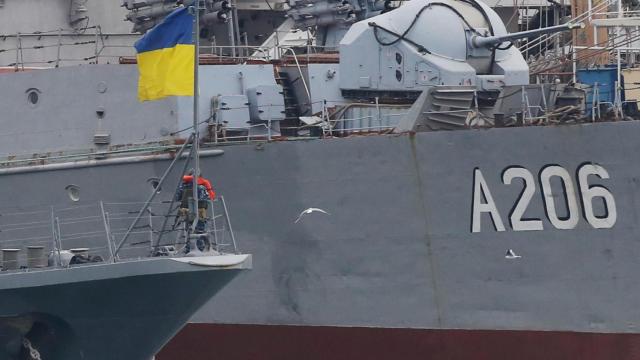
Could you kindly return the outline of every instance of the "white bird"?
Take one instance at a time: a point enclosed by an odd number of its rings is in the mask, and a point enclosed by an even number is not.
[[[302,218],[304,215],[313,213],[314,212],[319,212],[323,213],[327,215],[331,215],[328,212],[322,209],[316,208],[308,208],[300,213],[296,220],[295,219],[294,223],[298,223]]]
[[[516,255],[514,251],[512,249],[508,249],[505,256],[506,259],[515,259],[523,257],[519,255]]]

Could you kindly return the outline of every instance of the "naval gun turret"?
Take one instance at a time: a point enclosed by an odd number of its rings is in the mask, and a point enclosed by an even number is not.
[[[474,87],[480,91],[495,91],[509,85],[524,85],[529,83],[529,68],[521,53],[512,45],[512,41],[530,36],[569,30],[578,25],[568,24],[535,30],[509,34],[499,16],[487,4],[474,0],[413,0],[396,9],[354,24],[340,42],[340,87],[345,97],[368,97],[373,96],[414,97],[427,88],[441,85]]]

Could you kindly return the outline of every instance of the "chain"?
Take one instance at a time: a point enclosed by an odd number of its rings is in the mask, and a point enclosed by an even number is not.
[[[23,337],[23,345],[29,352],[30,356],[32,360],[42,360],[41,356],[38,350],[35,349],[32,345],[29,339],[25,337],[24,339]]]

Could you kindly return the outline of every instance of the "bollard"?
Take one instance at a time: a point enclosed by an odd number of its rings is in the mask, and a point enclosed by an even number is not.
[[[18,270],[18,261],[19,249],[2,249],[2,271],[11,270]]]
[[[42,268],[47,267],[48,260],[45,256],[45,251],[44,246],[27,246],[27,264],[28,268]]]

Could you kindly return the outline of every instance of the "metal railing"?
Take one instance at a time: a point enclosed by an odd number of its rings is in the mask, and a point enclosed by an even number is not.
[[[218,123],[212,124],[213,128],[212,130],[213,134],[213,143],[218,144],[222,142],[240,142],[265,141],[271,141],[273,136],[272,121],[268,121],[267,123],[263,123],[253,124],[242,127],[233,127]],[[263,133],[253,133],[253,129],[260,129],[263,128],[265,132]]]
[[[54,207],[31,210],[15,209],[0,212],[0,247],[2,254],[1,271],[33,271],[102,262],[128,261],[162,255],[183,256],[196,247],[187,235],[187,230],[177,211],[178,207],[170,208],[171,201],[160,201],[151,204],[143,217],[130,234],[127,242],[118,254],[114,256],[116,245],[120,242],[141,206],[143,202],[110,203],[104,202],[74,206],[63,208]],[[214,253],[238,253],[238,248],[224,196],[219,196],[216,200],[209,201],[204,231],[197,236],[206,236]],[[167,254],[160,250],[174,249]]]
[[[26,33],[4,34],[0,35],[2,42],[0,42],[0,53],[15,53],[15,61],[10,63],[0,65],[4,67],[13,67],[16,71],[23,70],[27,67],[59,67],[62,62],[93,63],[97,63],[104,49],[108,46],[105,42],[105,38],[112,35],[126,35],[124,34],[106,34],[102,33],[101,27],[98,25],[94,26],[90,26],[80,29],[59,29]],[[90,48],[86,55],[74,58],[67,58],[65,54],[65,49],[72,47],[79,47],[81,46]],[[50,58],[44,58],[41,56],[29,56],[36,52],[46,51],[48,49],[54,50],[55,56]],[[14,39],[14,46],[7,46],[12,39]],[[28,43],[26,45],[27,40],[37,40]]]
[[[405,113],[393,113],[391,114],[383,114],[371,115],[349,118],[342,118],[333,120],[329,120],[330,127],[326,127],[324,130],[324,135],[346,135],[368,133],[378,133],[389,132],[396,128],[401,118],[407,114]]]
[[[0,63],[0,67],[6,67],[13,68],[17,71],[32,68],[61,67],[64,63],[82,64],[90,63],[108,63],[117,62],[122,59],[134,58],[135,52],[132,43],[142,35],[127,33],[104,33],[100,25],[86,26],[81,29],[58,29],[32,32],[5,34],[0,34],[0,55],[11,54],[12,60]],[[336,49],[309,44],[302,45],[282,44],[276,44],[272,46],[255,46],[246,44],[226,45],[216,45],[214,40],[210,45],[201,45],[201,63],[235,63],[240,64],[253,61],[268,62],[284,58],[288,54],[292,54],[295,63],[300,66],[298,58],[306,56],[307,61],[314,54]],[[74,51],[69,50],[74,47]]]

